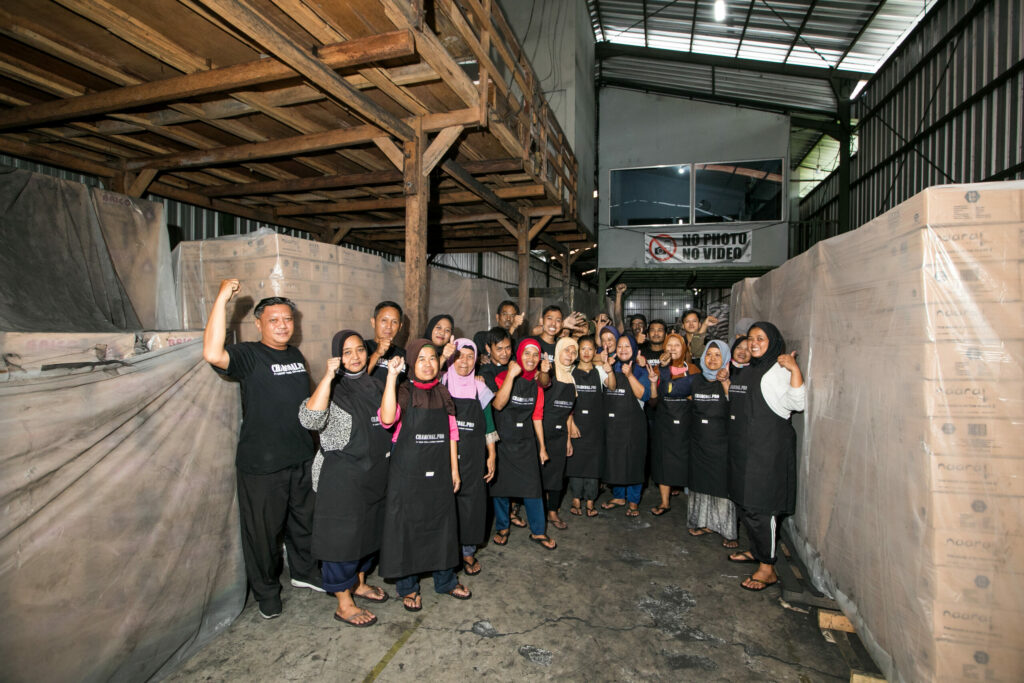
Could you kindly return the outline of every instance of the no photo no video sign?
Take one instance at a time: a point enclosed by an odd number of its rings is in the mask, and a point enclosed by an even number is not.
[[[752,244],[752,230],[742,231],[700,231],[661,233],[648,233],[644,235],[645,247],[645,263],[658,265],[679,264],[746,263],[751,262]]]

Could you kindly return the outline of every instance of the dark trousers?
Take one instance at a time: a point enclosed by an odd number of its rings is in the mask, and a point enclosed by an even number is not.
[[[593,501],[598,497],[599,491],[599,481],[597,478],[581,477],[570,477],[568,485],[569,492],[572,498]]]
[[[564,487],[557,490],[544,490],[546,510],[549,511],[558,511],[564,499],[565,491]]]
[[[323,561],[321,565],[321,572],[323,581],[322,588],[327,592],[335,593],[347,590],[354,587],[358,580],[358,573],[368,573],[373,567],[376,557],[376,552],[359,560],[342,562]]]
[[[455,589],[458,583],[457,577],[453,569],[445,569],[432,572],[433,576],[435,592],[441,594],[450,592]],[[420,591],[419,575],[413,575],[398,579],[396,583],[396,589],[399,595],[404,597]]]
[[[781,521],[781,516],[764,513],[759,513],[742,510],[741,515],[742,521],[747,530],[751,545],[751,553],[758,562],[771,565],[776,564]]]
[[[314,505],[314,494],[311,487],[311,459],[271,474],[250,474],[237,471],[239,511],[241,527],[242,547],[247,576],[254,596],[263,607],[280,609],[281,535],[286,546],[291,577],[318,586],[321,581],[316,562],[311,555],[312,521]]]

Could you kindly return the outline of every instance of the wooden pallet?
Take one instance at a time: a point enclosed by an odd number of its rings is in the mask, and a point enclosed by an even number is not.
[[[845,663],[849,666],[851,672],[850,677],[851,683],[867,683],[886,680],[867,651],[848,618],[840,612],[826,609],[818,608],[818,624],[824,637],[837,645]]]

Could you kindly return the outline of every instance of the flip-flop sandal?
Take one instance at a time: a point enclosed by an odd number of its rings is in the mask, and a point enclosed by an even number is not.
[[[552,539],[546,535],[535,537],[531,534],[530,540],[538,544],[542,547],[547,550],[553,550],[557,548],[557,543]],[[551,543],[552,545],[547,545],[547,543]]]
[[[577,516],[581,516],[582,514],[582,508],[579,506],[572,506],[570,509],[570,513],[573,515]]]
[[[499,546],[503,546],[508,544],[509,536],[509,529],[505,529],[497,532],[496,533],[492,540],[494,544]]]
[[[663,515],[671,510],[671,507],[665,507],[660,505],[651,509],[650,513],[654,516],[659,516]]]
[[[744,551],[740,553],[734,553],[728,556],[728,561],[736,563],[757,563],[757,560],[753,558],[749,551]],[[739,555],[743,556],[743,559],[735,559],[735,555]]]
[[[563,530],[568,529],[568,524],[561,520],[552,520],[548,520],[556,529]]]
[[[682,492],[681,490],[675,489],[673,490],[672,490],[670,495],[674,497],[679,496]]]
[[[413,612],[417,612],[422,610],[422,601],[419,593],[413,593],[403,597],[403,607],[406,611]],[[407,600],[411,600],[414,606],[410,606]],[[416,606],[418,600],[420,604]]]
[[[734,549],[738,548],[739,544],[738,545],[738,540],[729,540],[727,539],[722,541],[722,547],[729,549]]]
[[[347,619],[338,613],[334,612],[334,619],[351,626],[359,628],[372,626],[373,624],[377,623],[377,617],[373,616],[370,620],[361,623],[354,620],[367,612],[365,610],[361,610],[356,616],[351,619]]]
[[[361,595],[353,592],[353,597],[357,597],[374,603],[385,603],[389,598],[388,593],[379,587],[371,586],[371,594],[367,594]]]
[[[753,592],[760,592],[780,582],[777,578],[773,581],[769,582],[757,579],[750,575],[746,581],[752,581],[756,583],[761,584],[760,588],[748,586],[744,581],[740,583],[741,588]]]
[[[599,515],[600,513],[595,508],[589,507],[587,509],[586,516],[589,517],[595,517]]]
[[[688,534],[694,537],[699,537],[713,533],[711,530],[706,528],[694,529],[690,528],[692,529],[688,529]]]
[[[468,600],[473,596],[470,590],[460,583],[458,583],[452,590],[447,592],[448,595],[458,600]],[[465,594],[463,595],[456,594],[456,591],[461,590],[465,591]]]
[[[639,512],[639,508],[628,508],[624,514],[628,517],[638,517],[640,513]]]
[[[524,528],[527,526],[527,522],[523,520],[517,516],[510,516],[510,523],[518,528]]]
[[[468,575],[475,575],[479,574],[483,570],[478,560],[474,557],[472,562],[464,562],[464,572]]]
[[[625,502],[621,503],[614,503],[610,500],[601,504],[601,508],[605,510],[610,510],[621,507],[623,507],[627,504]]]

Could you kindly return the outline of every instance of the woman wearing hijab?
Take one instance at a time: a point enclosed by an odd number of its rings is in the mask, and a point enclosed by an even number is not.
[[[751,542],[751,550],[730,554],[730,561],[758,563],[758,569],[740,584],[745,590],[760,591],[779,581],[774,568],[779,526],[782,516],[794,513],[796,486],[796,437],[791,420],[791,413],[805,409],[806,393],[801,372],[795,360],[795,353],[786,354],[784,338],[772,323],[761,321],[753,324],[748,333],[748,342],[751,356],[750,365],[732,380],[729,387],[730,407],[729,436],[729,495],[739,508]]]
[[[599,353],[604,353],[604,359],[613,360],[616,352],[616,348],[620,335],[617,329],[611,325],[606,325],[600,331],[598,340],[600,343]]]
[[[441,369],[445,369],[455,352],[455,347],[452,341],[454,330],[454,318],[448,314],[439,314],[429,320],[422,337],[429,341],[438,351]]]
[[[478,546],[484,542],[486,534],[488,495],[486,483],[491,481],[495,472],[497,434],[494,427],[491,404],[494,394],[483,381],[478,381],[474,374],[477,352],[475,344],[465,337],[453,341],[456,349],[453,362],[444,375],[443,381],[454,402],[459,433],[458,456],[461,485],[456,495],[457,513],[459,525],[459,539],[462,546],[463,568],[467,575],[478,575],[482,569],[475,555]]]
[[[728,498],[727,482],[729,447],[728,425],[729,421],[728,383],[719,382],[719,372],[730,363],[731,356],[728,345],[720,340],[709,340],[700,358],[701,374],[692,376],[692,408],[690,474],[688,509],[688,524],[690,536],[701,536],[716,532],[722,536],[724,547],[736,547],[737,529],[737,516],[735,507]]]
[[[548,460],[543,430],[544,394],[537,381],[541,349],[535,338],[527,338],[520,342],[516,352],[516,360],[510,362],[507,370],[497,375],[495,380],[498,391],[493,399],[494,419],[499,438],[497,445],[497,471],[490,485],[490,492],[493,499],[496,531],[493,542],[500,546],[508,544],[510,520],[509,497],[522,497],[531,533],[530,538],[551,551],[558,545],[546,535],[541,468]],[[550,371],[547,361],[543,361],[545,371]]]
[[[744,334],[736,338],[732,345],[732,359],[729,365],[731,379],[735,379],[737,373],[748,367],[751,359],[748,343],[748,339]]]
[[[445,593],[459,600],[469,599],[472,593],[459,582],[453,569],[459,562],[458,528],[455,495],[460,486],[457,443],[459,439],[454,403],[448,391],[438,381],[439,364],[437,350],[426,339],[416,339],[408,346],[406,359],[413,365],[408,370],[408,381],[396,387],[404,363],[399,357],[389,361],[387,380],[380,405],[379,417],[385,428],[394,428],[380,559],[380,572],[383,577],[397,579],[396,587],[407,611],[419,611],[422,607],[419,585],[419,573],[433,572],[435,593]]]
[[[647,444],[647,420],[642,406],[652,398],[656,398],[658,377],[654,367],[646,368],[639,362],[637,341],[629,334],[623,334],[618,340],[616,348],[616,360],[613,366],[616,389],[607,391],[604,398],[606,422],[606,456],[602,479],[612,486],[612,498],[600,506],[607,511],[628,504],[626,516],[638,517],[645,471]]]
[[[582,501],[586,500],[586,515],[591,518],[599,515],[594,505],[599,493],[599,480],[604,460],[605,446],[605,420],[603,396],[605,385],[610,389],[615,389],[615,381],[611,362],[606,359],[603,365],[596,365],[597,346],[593,337],[584,337],[579,342],[579,361],[572,374],[578,396],[572,417],[576,432],[572,439],[572,457],[566,461],[566,474],[569,479],[569,491],[572,498],[571,513],[577,516],[583,515]]]
[[[382,588],[366,585],[365,576],[371,569],[380,546],[388,475],[388,454],[391,444],[390,434],[381,426],[377,413],[384,386],[367,373],[367,353],[363,339],[354,331],[344,330],[334,336],[326,371],[313,394],[299,409],[299,421],[305,428],[320,432],[321,450],[314,463],[314,489],[317,493],[312,528],[312,554],[320,561],[324,590],[335,594],[338,605],[333,618],[352,626],[363,627],[376,623],[377,619],[372,613],[355,605],[353,595],[378,604],[389,598]]]
[[[690,396],[692,392],[688,366],[686,359],[689,354],[684,337],[672,332],[665,339],[665,352],[668,357],[659,368],[660,379],[659,383],[660,395],[651,401],[656,404],[652,437],[651,464],[651,478],[658,485],[661,501],[651,511],[651,515],[660,516],[671,510],[670,498],[672,487],[680,489],[688,485],[690,448]]]
[[[549,459],[542,469],[543,483],[548,521],[556,528],[562,530],[568,526],[558,515],[565,489],[565,475],[567,458],[573,455],[570,433],[575,432],[572,413],[578,394],[572,373],[578,353],[578,343],[573,337],[563,337],[555,344],[554,363],[554,379],[544,388],[545,404],[543,417],[544,439]]]

